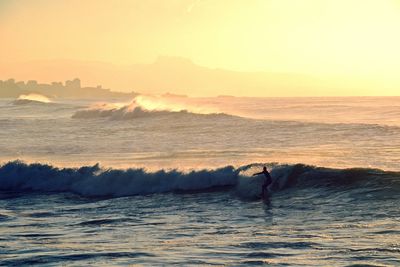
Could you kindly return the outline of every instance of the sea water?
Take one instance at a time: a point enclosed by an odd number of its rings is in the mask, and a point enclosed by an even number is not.
[[[400,266],[400,98],[367,97],[363,98],[246,98],[226,97],[204,98],[169,97],[139,97],[131,101],[54,100],[47,103],[36,101],[0,100],[0,265],[137,265],[159,266],[166,265],[215,265],[238,266],[261,265],[284,266]],[[263,177],[251,175],[260,171],[265,164],[270,171],[273,180],[268,200],[259,200]]]

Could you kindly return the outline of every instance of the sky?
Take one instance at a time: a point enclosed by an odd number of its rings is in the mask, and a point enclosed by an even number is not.
[[[370,94],[399,95],[400,79],[400,0],[144,0],[0,0],[0,33],[1,47],[0,52],[1,64],[34,60],[45,60],[64,59],[105,62],[121,65],[153,62],[159,55],[185,57],[202,66],[239,71],[257,71],[298,73],[314,75],[345,75],[347,80],[352,76],[359,81],[363,76],[382,86]],[[365,91],[372,92],[366,84]],[[361,89],[356,93],[363,95]]]

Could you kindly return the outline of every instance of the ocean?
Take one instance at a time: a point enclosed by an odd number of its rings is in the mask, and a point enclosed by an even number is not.
[[[0,105],[0,266],[36,265],[43,266],[118,266],[122,265],[161,266],[169,265],[192,266],[214,265],[221,266],[400,266],[400,97],[294,98],[252,98],[222,96],[210,98],[192,98],[172,95],[148,96],[143,95],[131,101],[110,100],[106,101],[48,99],[42,98],[2,99]],[[268,199],[259,198],[264,177],[251,175],[260,171],[266,165],[273,179]]]

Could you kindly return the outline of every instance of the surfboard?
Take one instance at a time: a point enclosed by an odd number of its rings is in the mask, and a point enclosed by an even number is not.
[[[269,200],[269,198],[271,194],[269,189],[268,188],[264,194],[264,197],[260,192],[259,197],[260,199],[264,201],[267,200]]]
[[[264,195],[264,196],[261,194],[260,193],[257,197],[262,200],[269,199],[269,194],[267,191]]]

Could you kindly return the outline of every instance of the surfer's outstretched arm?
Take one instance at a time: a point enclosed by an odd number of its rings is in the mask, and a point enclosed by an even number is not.
[[[255,173],[251,176],[254,176],[259,175],[264,173],[262,172],[258,172],[260,173]]]

